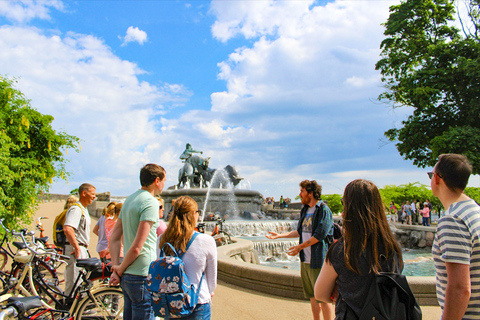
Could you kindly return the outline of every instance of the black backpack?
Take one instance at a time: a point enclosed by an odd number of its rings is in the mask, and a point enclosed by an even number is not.
[[[344,315],[340,318],[346,320],[422,320],[422,312],[409,286],[405,276],[399,273],[385,273],[375,274],[362,310],[358,318],[353,311],[343,299],[339,301],[340,306],[337,306],[337,310]]]

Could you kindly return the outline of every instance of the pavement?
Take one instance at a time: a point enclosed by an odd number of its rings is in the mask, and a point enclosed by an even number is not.
[[[308,301],[284,298],[257,292],[229,284],[222,281],[218,281],[218,285],[212,300],[212,320],[219,320],[289,320],[312,319],[310,304]],[[35,220],[42,215],[50,218],[43,221],[46,236],[52,237],[53,220],[63,209],[64,202],[48,202],[40,204],[35,216]],[[423,316],[423,320],[436,320],[441,318],[441,308],[438,306],[433,307],[429,306],[421,306]],[[89,250],[92,256],[99,257],[95,249],[97,240],[97,236],[91,233],[91,239]],[[92,218],[92,230],[98,218]]]

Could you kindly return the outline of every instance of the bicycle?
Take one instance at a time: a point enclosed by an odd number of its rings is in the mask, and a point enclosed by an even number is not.
[[[215,240],[217,246],[228,245],[226,244],[231,244],[232,242],[230,234],[223,229],[223,223],[226,221],[217,215],[215,215],[211,218],[215,221],[215,226],[211,234],[211,235]],[[205,233],[205,222],[200,222],[195,229],[201,233]]]
[[[0,224],[6,232],[1,242],[4,255],[11,258],[12,262],[10,270],[5,269],[0,272],[0,293],[8,292],[8,283],[15,283],[20,277],[23,272],[26,263],[32,263],[34,271],[33,276],[44,279],[46,281],[58,285],[59,281],[57,275],[56,269],[49,262],[49,255],[37,255],[31,256],[25,245],[21,242],[12,242],[13,246],[17,248],[16,252],[10,247],[10,243],[6,240],[8,239],[7,235],[9,234],[13,236],[15,233],[18,237],[19,234],[9,230],[3,225],[3,219],[0,219]],[[23,277],[21,280],[26,289],[30,291],[29,288],[30,284],[27,278]],[[33,236],[33,240],[41,249],[44,242],[36,242],[36,240]],[[22,233],[26,233],[26,229],[24,229]],[[5,245],[8,250],[4,249]]]
[[[78,259],[76,266],[84,269],[79,274],[74,284],[75,289],[67,295],[55,283],[47,283],[43,277],[34,275],[36,271],[32,267],[33,258],[26,262],[20,279],[13,284],[9,284],[8,291],[14,294],[21,293],[27,296],[36,296],[40,294],[46,301],[41,300],[45,308],[50,308],[49,304],[60,310],[67,311],[77,319],[85,319],[89,317],[101,315],[103,318],[112,319],[118,319],[122,317],[123,311],[123,295],[122,290],[118,287],[111,287],[102,282],[93,284],[91,276],[95,271],[102,270],[104,265],[98,258]],[[22,230],[20,233],[13,234],[21,237],[26,248],[31,251],[32,256],[47,254],[53,255],[54,259],[67,258],[66,256],[60,255],[53,250],[47,251],[34,248],[31,244],[29,245],[25,238],[26,234],[33,237],[33,235]],[[24,285],[27,278],[28,290]]]

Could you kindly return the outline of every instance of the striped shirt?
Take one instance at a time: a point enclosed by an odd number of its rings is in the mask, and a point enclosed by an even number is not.
[[[436,235],[432,250],[436,271],[436,289],[438,301],[443,310],[447,283],[446,262],[464,264],[470,265],[471,295],[468,307],[462,319],[480,319],[480,207],[472,200],[453,203],[440,219],[438,223]]]

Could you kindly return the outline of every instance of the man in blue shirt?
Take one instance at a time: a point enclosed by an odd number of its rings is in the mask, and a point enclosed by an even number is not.
[[[300,183],[300,196],[303,207],[301,211],[297,229],[290,232],[279,234],[271,231],[266,237],[270,239],[285,238],[294,238],[299,237],[299,245],[293,247],[289,249],[288,254],[292,256],[300,254],[301,264],[301,275],[303,288],[305,297],[310,300],[314,320],[320,320],[320,312],[323,312],[323,319],[329,320],[333,319],[334,312],[332,304],[318,302],[314,297],[314,286],[323,264],[328,248],[329,240],[333,240],[333,220],[332,213],[328,206],[321,202],[321,186],[314,180],[305,180]]]

